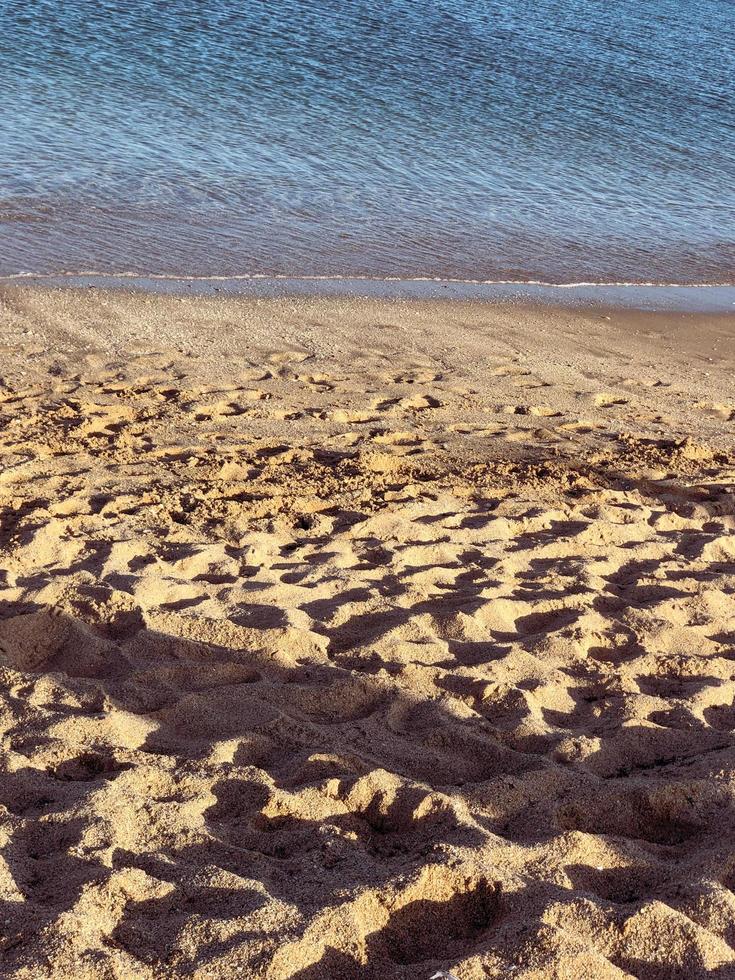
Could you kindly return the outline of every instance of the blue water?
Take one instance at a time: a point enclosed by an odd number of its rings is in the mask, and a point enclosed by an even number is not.
[[[0,0],[0,275],[88,270],[189,275],[268,274],[578,281],[735,282],[735,9],[729,0],[382,0],[279,0],[263,4],[244,0]]]

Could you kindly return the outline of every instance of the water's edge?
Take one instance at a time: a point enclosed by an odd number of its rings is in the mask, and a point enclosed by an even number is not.
[[[192,277],[129,273],[109,274],[86,272],[51,275],[32,275],[0,276],[0,285],[118,289],[175,295],[278,297],[290,295],[305,296],[357,297],[391,299],[446,299],[573,307],[596,306],[621,309],[694,313],[735,313],[735,285],[655,283],[563,283],[390,278],[300,277],[258,275]]]

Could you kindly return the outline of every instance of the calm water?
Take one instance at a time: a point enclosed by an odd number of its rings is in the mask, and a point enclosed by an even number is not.
[[[381,0],[275,0],[271,4],[244,0],[0,0],[0,274],[88,269],[198,275],[260,273],[299,275],[436,276],[481,279],[724,282],[735,281],[735,8],[730,0]]]

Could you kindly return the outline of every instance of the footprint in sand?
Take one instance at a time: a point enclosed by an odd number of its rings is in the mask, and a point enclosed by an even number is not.
[[[266,358],[267,362],[273,365],[280,366],[292,363],[301,363],[313,356],[309,353],[301,350],[292,349],[286,350],[274,351],[268,354]]]
[[[421,435],[416,432],[404,431],[392,431],[378,433],[372,436],[372,441],[376,443],[388,446],[415,446],[423,441]]]
[[[661,379],[647,376],[642,376],[639,378],[625,378],[620,382],[623,386],[636,388],[641,387],[650,388],[671,387],[672,383]]]
[[[502,363],[492,370],[491,374],[496,377],[523,377],[531,374],[530,370],[516,363]]]
[[[442,380],[442,374],[431,370],[419,370],[417,371],[409,371],[387,376],[387,378],[397,384],[404,384],[408,385],[419,384],[427,384]]]
[[[223,394],[233,396],[210,401],[204,399],[187,402],[182,407],[185,412],[193,414],[196,422],[207,421],[241,415],[247,412],[249,406],[258,402],[271,399],[271,395],[259,389],[239,388],[222,391]]]
[[[212,403],[190,403],[184,410],[194,415],[194,420],[198,422],[211,421],[223,418],[236,416],[244,414],[248,409],[236,402],[224,400]]]
[[[364,424],[377,421],[379,417],[375,412],[367,411],[361,411],[341,409],[337,409],[331,413],[331,419],[336,422],[352,424]]]
[[[470,435],[480,437],[493,436],[505,431],[505,426],[494,424],[489,425],[485,424],[469,423],[453,423],[446,427],[448,431],[462,435]]]
[[[595,396],[593,401],[596,407],[601,408],[608,408],[627,405],[629,401],[627,398],[607,393],[602,393]]]
[[[378,411],[388,411],[394,409],[401,409],[415,412],[440,407],[443,403],[436,398],[428,395],[414,395],[416,396],[404,397],[380,398],[374,402],[373,407]]]
[[[530,390],[551,387],[550,383],[539,379],[527,376],[514,379],[512,383],[514,387],[526,390]]]
[[[399,397],[385,398],[382,397],[377,399],[373,403],[373,408],[377,411],[388,411],[397,407],[401,400]]]
[[[417,412],[441,407],[442,402],[433,396],[425,395],[416,395],[416,396],[401,399],[398,404],[402,408],[406,410]]]
[[[553,417],[560,416],[562,413],[548,406],[504,405],[497,409],[504,414],[523,415],[537,417]]]
[[[19,670],[37,670],[55,655],[65,642],[69,632],[69,622],[55,606],[45,606],[25,611],[21,609],[19,614],[0,622],[0,662]]]
[[[334,391],[335,387],[333,380],[330,376],[323,374],[300,374],[296,376],[296,380],[305,384],[314,390],[324,392]]]
[[[273,376],[270,371],[254,365],[244,369],[238,374],[242,381],[250,383],[255,383],[271,379]]]
[[[132,407],[125,405],[107,405],[81,404],[80,409],[85,419],[79,430],[80,434],[86,436],[104,435],[108,436],[120,430],[135,419],[136,413]]]
[[[735,420],[735,407],[724,403],[698,402],[694,407],[711,417],[727,421]]]

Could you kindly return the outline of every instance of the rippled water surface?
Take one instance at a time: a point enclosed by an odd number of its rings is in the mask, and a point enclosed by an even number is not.
[[[253,2],[245,0],[93,0],[0,0],[0,274],[86,269],[198,275],[256,273],[362,276],[436,276],[479,279],[730,282],[735,278],[735,9],[729,0],[441,0],[437,2],[344,0]]]

